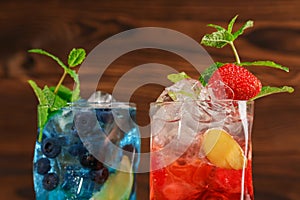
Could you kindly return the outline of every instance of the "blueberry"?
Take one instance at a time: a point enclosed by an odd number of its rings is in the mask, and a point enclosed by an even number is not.
[[[53,190],[58,186],[59,182],[59,178],[57,174],[55,173],[49,173],[45,175],[44,176],[42,183],[44,189],[49,191]]]
[[[109,170],[105,167],[101,168],[103,169],[97,170],[92,170],[90,171],[90,175],[92,180],[99,184],[103,184],[108,178],[109,174]]]
[[[81,143],[77,144],[73,144],[73,145],[69,147],[68,151],[71,155],[75,157],[75,156],[79,156],[84,154],[88,151],[87,150],[83,145],[84,144]]]
[[[111,109],[107,109],[109,108],[105,109],[98,109],[96,110],[96,114],[98,121],[104,124],[110,124],[114,121],[114,117],[112,113]]]
[[[55,138],[47,138],[43,141],[42,146],[42,151],[44,155],[50,158],[54,158],[58,156],[60,154],[61,150],[61,146],[59,141]]]
[[[85,167],[93,169],[98,170],[102,168],[103,168],[103,164],[94,157],[93,155],[89,154],[84,154],[79,156],[80,162],[83,167]]]
[[[40,158],[35,164],[38,175],[39,174],[43,175],[47,173],[51,168],[50,164],[50,160],[47,158]]]
[[[75,127],[79,132],[81,131],[85,131],[85,132],[93,129],[95,126],[97,122],[97,119],[94,112],[88,111],[82,111],[84,112],[79,112],[75,115],[74,119]]]

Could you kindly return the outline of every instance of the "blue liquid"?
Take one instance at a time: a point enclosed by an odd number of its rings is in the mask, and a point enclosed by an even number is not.
[[[78,199],[82,200],[89,199],[97,192],[99,192],[110,176],[118,171],[116,168],[120,163],[122,156],[128,156],[132,163],[133,172],[138,169],[139,159],[138,152],[140,152],[140,136],[138,128],[135,123],[136,110],[132,107],[104,108],[93,108],[89,106],[87,107],[67,107],[53,113],[49,118],[43,130],[43,140],[40,142],[36,141],[34,156],[34,166],[33,170],[34,180],[34,187],[37,200],[71,200]],[[47,158],[50,162],[50,169],[42,165],[38,166],[38,161],[42,158]],[[129,200],[136,200],[136,184],[133,183]],[[51,173],[57,174],[58,179],[45,180],[45,176]],[[103,156],[93,155],[94,151],[98,146]],[[53,137],[52,143],[46,141]]]

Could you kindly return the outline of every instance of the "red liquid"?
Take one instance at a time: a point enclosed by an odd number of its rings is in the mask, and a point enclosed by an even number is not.
[[[243,170],[225,169],[219,168],[210,164],[205,160],[198,159],[192,163],[186,163],[184,159],[179,158],[178,160],[167,166],[161,169],[150,172],[150,200],[242,200],[253,200],[252,169],[251,162],[248,158],[247,166],[244,171],[244,180],[242,182]],[[151,157],[151,165],[154,170],[157,158]]]

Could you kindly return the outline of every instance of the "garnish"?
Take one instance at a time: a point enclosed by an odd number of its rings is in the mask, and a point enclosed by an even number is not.
[[[246,158],[240,146],[229,133],[222,129],[218,129],[214,128],[206,131],[203,135],[203,142],[202,147],[205,154],[209,161],[213,164],[219,167],[227,169],[233,169],[238,170],[242,169],[246,162]]]
[[[168,79],[174,83],[175,83],[184,79],[189,78],[190,78],[185,72],[181,72],[177,74],[169,74],[167,77]]]
[[[234,40],[238,38],[238,36],[242,35],[245,29],[249,28],[253,26],[253,21],[251,20],[247,21],[239,30],[234,33],[232,33],[233,26],[238,16],[237,14],[230,22],[228,26],[227,30],[224,28],[218,25],[213,24],[209,24],[207,25],[214,28],[218,30],[217,31],[210,34],[206,34],[202,39],[201,44],[205,44],[204,45],[218,48],[222,48],[228,44],[230,45],[234,53],[236,60],[237,63],[240,63],[240,59],[236,49],[234,45]]]
[[[43,129],[47,121],[49,115],[65,106],[69,102],[74,102],[80,98],[80,85],[78,75],[75,70],[71,69],[81,64],[84,60],[86,55],[85,50],[81,48],[77,49],[73,48],[69,54],[68,59],[68,65],[66,65],[57,57],[41,49],[32,49],[28,51],[31,53],[35,53],[45,55],[51,58],[57,62],[64,70],[64,72],[56,86],[49,87],[46,85],[43,89],[38,86],[35,81],[31,80],[28,81],[35,93],[37,97],[39,102],[38,115],[38,120],[39,124],[38,125],[40,129],[38,140],[41,143]],[[73,91],[69,89],[62,84],[64,80],[67,75],[73,78],[76,85]]]
[[[236,62],[230,64],[226,64],[219,62],[215,63],[205,70],[199,79],[201,83],[205,86],[210,80],[214,73],[219,73],[215,77],[219,76],[219,80],[223,81],[223,78],[227,79],[229,75],[220,74],[219,68],[228,65],[234,65],[239,67],[250,66],[262,66],[274,68],[289,72],[289,68],[276,63],[272,61],[261,61],[245,62],[241,62],[236,48],[234,42],[246,29],[253,26],[253,21],[249,20],[239,29],[235,32],[233,32],[233,26],[238,16],[237,14],[229,23],[227,29],[218,25],[212,24],[207,25],[216,29],[217,31],[206,35],[201,39],[201,44],[211,47],[222,48],[228,44],[232,48],[235,58]],[[242,100],[256,99],[264,96],[276,93],[287,92],[292,93],[294,89],[288,86],[278,87],[264,86],[257,92],[257,79],[251,79],[256,81],[253,82],[254,89],[250,93],[255,93],[255,96],[248,95],[246,99],[239,99],[239,97],[235,97],[235,99]],[[250,92],[243,89],[246,88],[250,89],[250,80],[245,79],[244,73],[240,74],[236,73],[236,79],[245,80],[245,82],[248,86],[243,88],[244,84],[244,81],[239,81],[238,85],[235,85],[234,88],[231,88],[234,92],[239,91],[240,94],[244,92]],[[234,71],[230,73],[235,73]]]
[[[210,87],[219,92],[220,93],[216,92],[215,95],[218,99],[226,98],[240,100],[248,100],[254,97],[261,92],[262,85],[260,80],[245,68],[234,64],[226,64],[219,68],[218,68],[216,72],[212,74],[209,80]],[[221,80],[228,87],[220,90],[220,85],[214,83]]]

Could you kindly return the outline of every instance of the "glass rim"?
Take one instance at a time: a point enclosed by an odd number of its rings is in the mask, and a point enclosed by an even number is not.
[[[132,102],[113,101],[111,102],[95,102],[85,101],[82,101],[78,102],[69,102],[64,106],[62,108],[76,107],[91,108],[124,108],[122,107],[129,108],[136,108],[136,103]],[[50,105],[48,104],[39,104],[36,106],[41,107],[50,107]]]
[[[253,105],[255,101],[253,100],[241,100],[227,99],[223,99],[217,100],[219,99],[211,100],[200,100],[196,99],[198,100],[193,100],[177,101],[173,101],[157,102],[152,102],[151,101],[150,106],[160,105],[173,104],[179,104],[193,102],[207,102],[224,103],[232,103],[245,102],[245,103]]]

